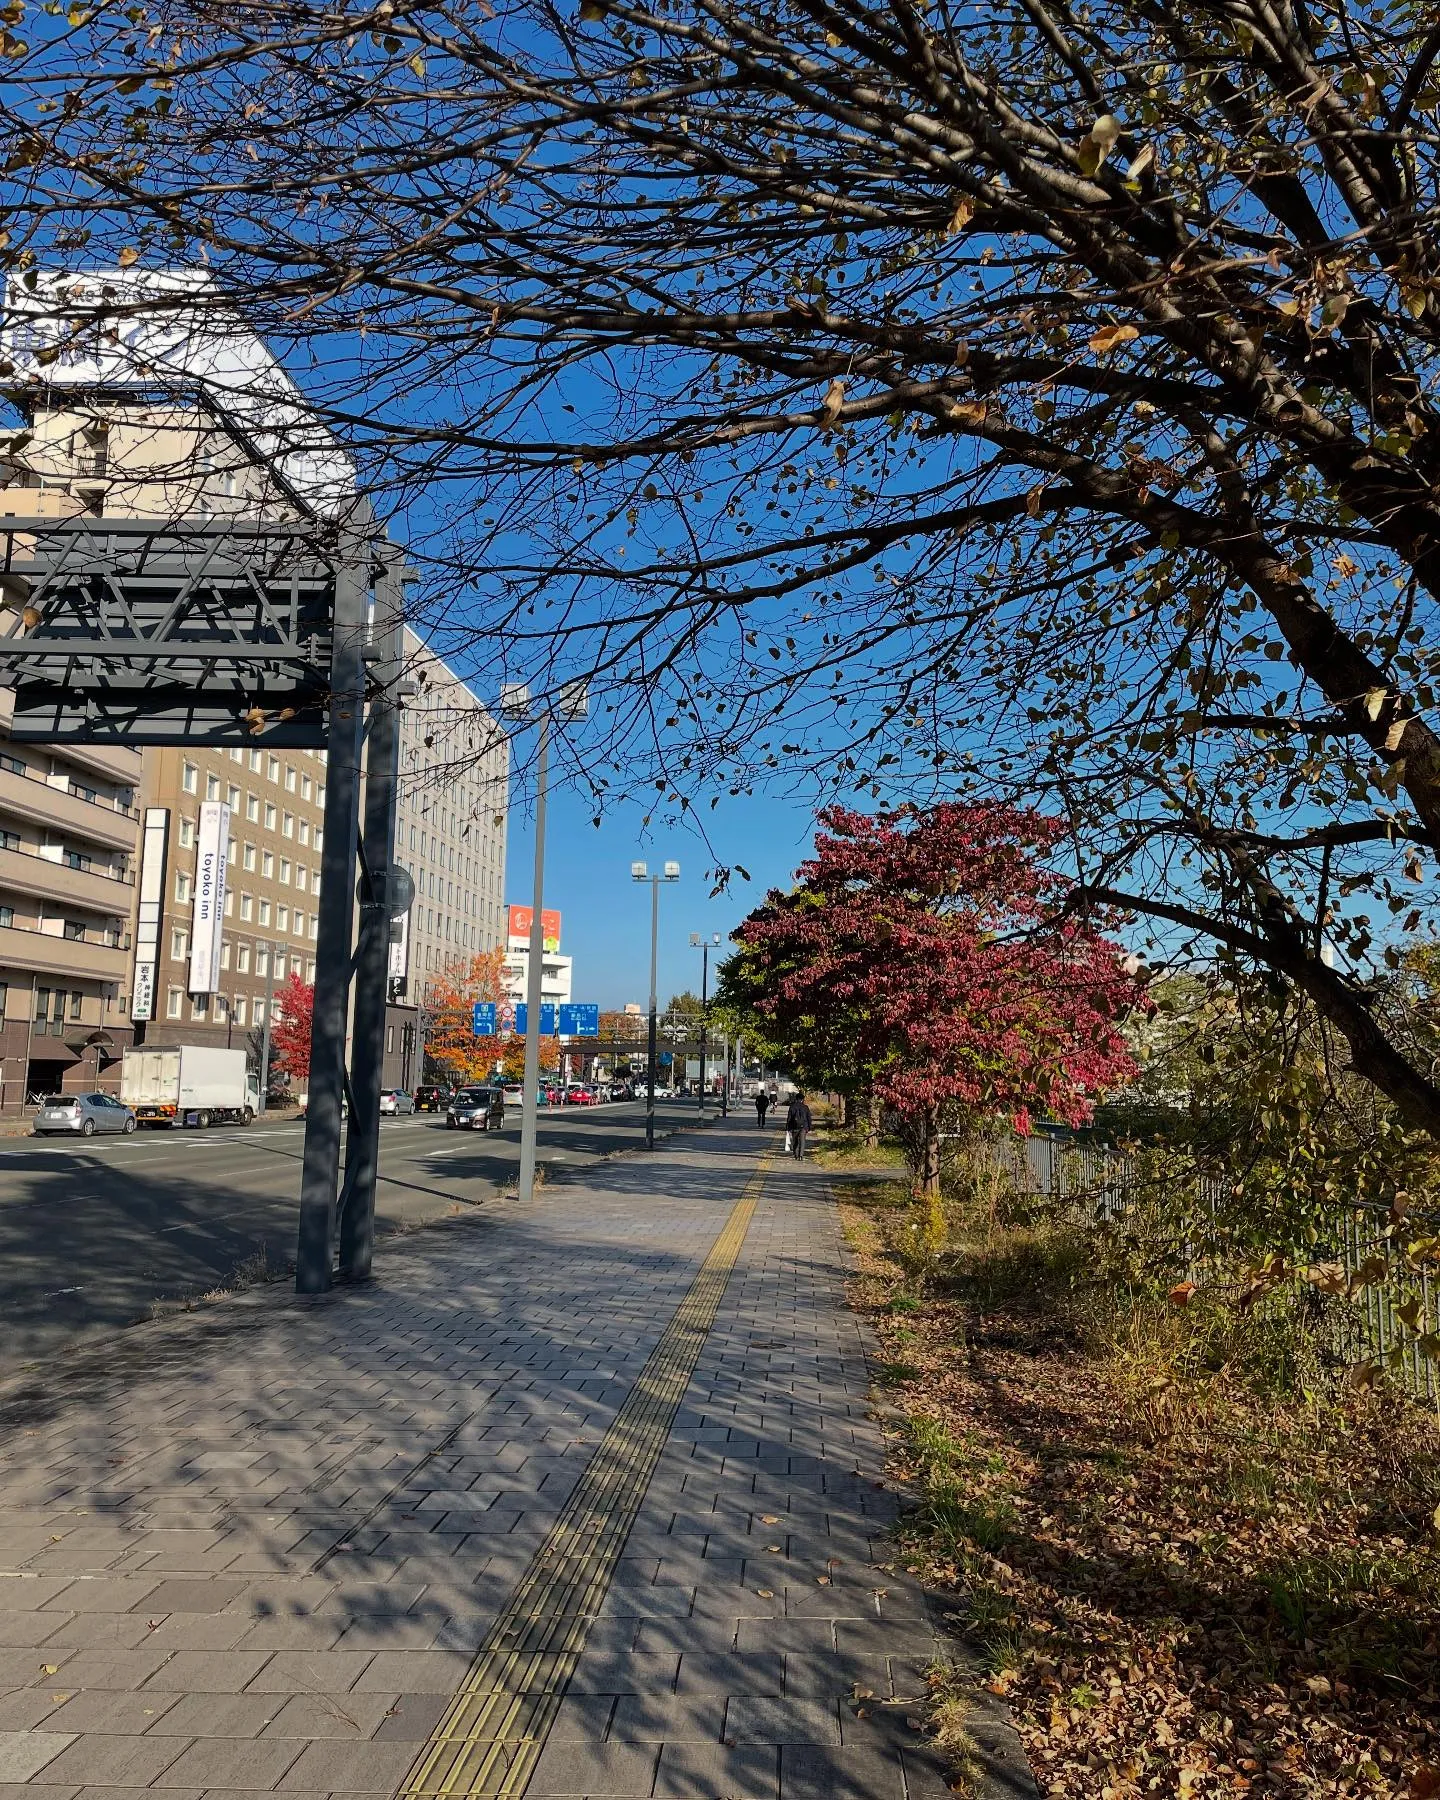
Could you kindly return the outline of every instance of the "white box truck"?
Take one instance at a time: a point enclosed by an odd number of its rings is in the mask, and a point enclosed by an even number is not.
[[[205,1046],[144,1046],[123,1052],[121,1096],[141,1126],[206,1126],[219,1122],[251,1124],[259,1109],[258,1079],[250,1069],[246,1051]]]

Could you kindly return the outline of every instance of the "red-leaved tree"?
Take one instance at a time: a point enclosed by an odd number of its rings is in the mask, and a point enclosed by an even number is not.
[[[755,1008],[784,1041],[832,1046],[843,1039],[848,1066],[864,1065],[879,1096],[899,1114],[916,1187],[930,1197],[939,1193],[941,1133],[988,1115],[1007,1116],[1024,1133],[1036,1112],[1073,1125],[1089,1120],[1097,1097],[1135,1073],[1117,1021],[1141,997],[1118,946],[1062,910],[1067,883],[1043,861],[1059,837],[1059,826],[1036,813],[998,805],[949,803],[873,817],[833,806],[820,814],[814,857],[801,866],[791,892],[773,891],[737,932]]]
[[[314,985],[304,982],[298,973],[292,972],[274,996],[275,1011],[270,1030],[271,1055],[276,1064],[297,1081],[307,1080],[310,1067]]]

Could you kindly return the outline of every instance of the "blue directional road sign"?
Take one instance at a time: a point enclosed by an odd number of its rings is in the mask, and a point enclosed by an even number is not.
[[[562,1036],[599,1036],[598,1004],[561,1004],[559,1011],[559,1031]]]
[[[557,1030],[556,1009],[554,1003],[542,1003],[540,1019],[540,1035],[545,1036],[554,1036]],[[515,1006],[515,1033],[524,1036],[528,1028],[528,1003],[521,1002]]]
[[[485,1037],[494,1036],[496,1032],[496,1019],[497,1009],[495,1003],[486,1003],[476,1002],[473,1006],[472,1032],[477,1037]]]

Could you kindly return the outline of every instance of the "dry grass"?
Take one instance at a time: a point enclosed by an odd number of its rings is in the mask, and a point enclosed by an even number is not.
[[[1363,1394],[1321,1407],[1288,1386],[1282,1348],[1251,1328],[1117,1305],[1092,1265],[1083,1236],[968,1217],[921,1282],[896,1249],[896,1210],[846,1189],[845,1223],[859,1263],[854,1302],[869,1315],[881,1348],[886,1398],[902,1417],[892,1443],[894,1467],[919,1502],[904,1524],[899,1553],[931,1585],[945,1591],[984,1656],[987,1686],[1007,1698],[1043,1792],[1067,1800],[1136,1800],[1144,1794],[1416,1797],[1440,1794],[1440,1670],[1440,1554],[1431,1518],[1440,1496],[1440,1429],[1397,1395]],[[964,1685],[947,1690],[945,1720],[964,1731]]]

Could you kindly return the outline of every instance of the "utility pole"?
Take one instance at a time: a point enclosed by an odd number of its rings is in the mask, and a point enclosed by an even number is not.
[[[722,943],[721,935],[717,933],[709,934],[690,933],[690,946],[702,948],[702,1004],[700,1046],[701,1075],[699,1093],[699,1110],[703,1118],[706,1108],[708,1072],[708,961],[709,949]]]
[[[659,889],[661,882],[678,882],[681,866],[675,861],[664,862],[662,874],[650,876],[646,861],[633,861],[631,867],[632,879],[641,883],[648,882],[652,888],[650,974],[648,1016],[648,1054],[646,1128],[645,1138],[647,1152],[654,1149],[655,1075],[658,1053],[658,999],[657,988]]]

